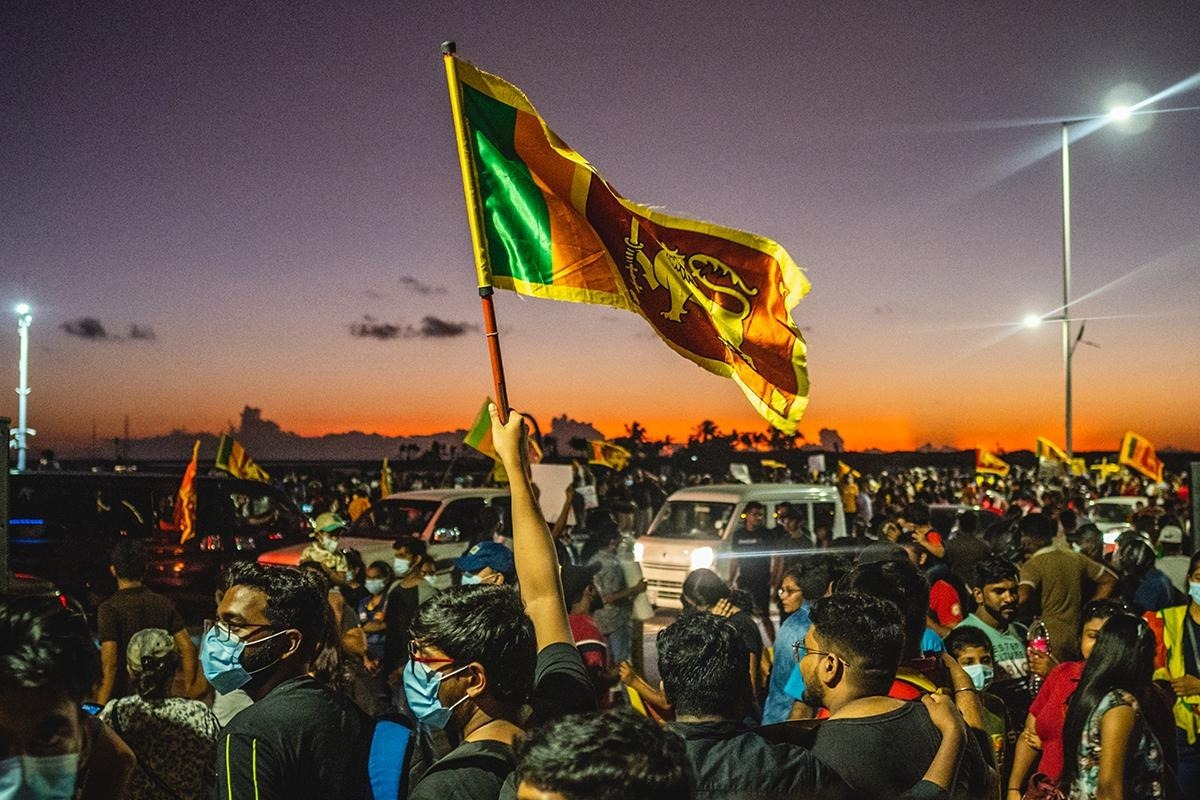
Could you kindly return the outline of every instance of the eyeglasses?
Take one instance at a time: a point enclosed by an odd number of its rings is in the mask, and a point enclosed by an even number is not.
[[[283,628],[269,624],[240,624],[236,626],[237,630],[220,620],[206,619],[202,622],[205,635],[211,628],[216,630],[215,638],[219,641],[229,641],[233,638],[243,639],[256,630],[287,630]],[[240,631],[246,631],[245,636]]]
[[[430,657],[418,656],[419,648],[415,640],[410,640],[408,645],[409,659],[415,663],[430,665],[437,665],[452,664],[456,662],[456,659],[443,657]]]
[[[789,596],[801,592],[802,590],[798,588],[793,588],[781,587],[777,590],[777,594],[782,597],[785,596]]]
[[[840,661],[844,661],[841,657],[831,652],[818,650],[807,647],[803,641],[795,641],[792,646],[794,659],[797,663],[804,657],[809,654],[821,656],[830,656]]]

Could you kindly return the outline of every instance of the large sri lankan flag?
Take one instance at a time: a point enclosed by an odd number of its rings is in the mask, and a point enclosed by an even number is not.
[[[707,223],[672,217],[623,199],[586,160],[557,137],[518,88],[461,60],[453,59],[465,128],[466,146],[474,176],[486,242],[485,269],[490,268],[490,285],[538,297],[607,305],[639,313],[672,349],[713,373],[735,380],[761,415],[779,429],[792,434],[808,403],[807,347],[789,312],[811,288],[808,280],[783,247],[769,239]]]

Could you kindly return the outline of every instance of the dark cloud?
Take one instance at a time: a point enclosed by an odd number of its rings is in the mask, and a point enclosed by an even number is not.
[[[408,275],[399,277],[399,282],[401,286],[416,293],[421,295],[442,294],[446,293],[446,288],[441,286],[433,286],[425,283],[414,277]]]
[[[373,300],[377,300],[386,299],[384,295],[377,291],[371,289],[363,290],[362,294],[365,298]]]
[[[405,329],[391,323],[383,323],[370,316],[364,316],[363,321],[350,325],[351,335],[357,338],[371,338],[384,341],[400,338],[405,338]]]
[[[895,313],[894,307],[890,304],[886,304],[881,306],[877,306],[873,308],[873,313],[876,315],[890,315]]]
[[[456,338],[478,328],[470,323],[449,321],[431,316],[424,317],[419,328],[415,328],[411,325],[401,325],[394,323],[382,322],[371,316],[364,316],[362,321],[350,325],[351,335],[357,338],[370,338],[383,341],[420,338],[435,339]]]
[[[156,333],[150,326],[141,326],[135,323],[130,325],[128,334],[128,338],[132,340],[153,341],[156,339]]]
[[[477,328],[473,324],[461,322],[453,322],[430,316],[425,316],[421,324],[420,335],[425,338],[453,338],[461,336]]]
[[[91,317],[82,317],[61,324],[60,329],[70,335],[89,340],[104,340],[109,338],[108,332],[100,321]]]

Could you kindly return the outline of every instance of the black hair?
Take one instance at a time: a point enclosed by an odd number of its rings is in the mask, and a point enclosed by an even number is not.
[[[908,505],[902,514],[904,520],[918,526],[927,526],[931,524],[931,513],[928,504],[924,502],[918,501]]]
[[[617,710],[599,714],[568,715],[530,733],[518,746],[515,773],[518,784],[523,782],[544,792],[553,792],[568,800],[691,800],[695,795],[695,779],[692,766],[683,742],[677,735],[633,711]]]
[[[147,565],[143,545],[140,539],[132,538],[123,538],[112,548],[110,562],[114,569],[117,578],[132,581],[141,581],[145,576]]]
[[[353,576],[361,580],[364,576],[365,570],[365,564],[361,555],[357,550],[349,549],[344,554],[348,568]]]
[[[994,648],[986,633],[982,630],[976,627],[968,625],[959,625],[950,631],[944,640],[945,650],[956,659],[962,650],[968,647],[981,647],[994,657]]]
[[[1018,529],[1021,535],[1039,542],[1049,542],[1053,540],[1056,534],[1056,526],[1054,521],[1048,516],[1042,513],[1034,512],[1021,518],[1018,524]]]
[[[455,587],[439,593],[420,606],[410,628],[410,636],[421,645],[435,647],[460,664],[478,662],[486,671],[490,696],[499,701],[517,704],[525,702],[531,692],[537,656],[536,640],[532,623],[526,614],[518,592],[513,587],[482,584]]]
[[[859,564],[838,583],[837,592],[857,592],[889,601],[899,610],[903,620],[905,636],[904,650],[912,658],[920,655],[920,642],[925,628],[930,599],[930,587],[925,577],[916,566],[907,561],[889,560],[866,564]]]
[[[1073,533],[1076,527],[1077,517],[1075,511],[1069,508],[1063,508],[1058,515],[1058,519],[1064,531],[1069,534]]]
[[[239,560],[231,562],[223,568],[218,577],[217,586],[218,591],[223,594],[232,586],[240,582],[240,577],[246,569],[253,565],[254,561]]]
[[[980,560],[976,565],[972,577],[971,587],[981,590],[987,585],[1000,583],[1007,580],[1017,581],[1019,576],[1019,570],[1013,562],[1001,556],[992,555]]]
[[[101,678],[99,653],[93,641],[86,618],[76,604],[62,597],[26,596],[0,600],[0,687],[34,689],[62,692],[74,702],[82,702]]]
[[[384,572],[384,579],[389,583],[394,579],[393,568],[392,564],[381,560],[371,562],[367,567],[367,570],[374,569]]]
[[[1117,690],[1134,696],[1144,709],[1148,707],[1143,701],[1152,681],[1156,644],[1154,635],[1144,620],[1131,614],[1123,613],[1110,617],[1097,636],[1095,646],[1085,665],[1077,689],[1070,699],[1063,730],[1063,753],[1077,753],[1092,715],[1106,696]],[[1065,758],[1059,783],[1068,792],[1078,775],[1078,758]]]
[[[1083,607],[1081,613],[1079,625],[1079,631],[1082,635],[1083,628],[1086,623],[1094,619],[1107,620],[1117,615],[1129,613],[1128,607],[1120,601],[1106,598],[1088,601]]]
[[[128,670],[131,687],[136,694],[147,699],[163,699],[168,697],[170,688],[180,661],[180,656],[177,649],[173,648],[170,652],[160,657],[143,656],[138,670]]]
[[[975,535],[978,529],[978,517],[972,510],[963,510],[957,516],[958,533],[962,535]]]
[[[809,609],[812,628],[822,644],[844,661],[859,677],[858,686],[870,694],[886,695],[892,683],[904,652],[905,632],[900,612],[894,603],[869,594],[839,591],[831,596],[817,599]]]
[[[330,614],[327,584],[323,583],[323,570],[308,568],[279,567],[249,563],[239,570],[234,585],[243,586],[262,593],[267,601],[263,613],[272,626],[278,629],[296,629],[302,634],[301,653],[309,657],[314,656],[328,637],[328,618]]]
[[[801,590],[805,600],[809,602],[825,595],[831,583],[845,574],[836,559],[817,557],[794,564],[785,571],[783,577],[792,579]]]
[[[765,512],[765,506],[762,502],[756,501],[748,501],[743,508],[743,515],[756,510]]]
[[[710,608],[723,599],[730,598],[731,590],[728,584],[710,569],[703,568],[692,571],[685,579],[681,588],[681,600],[685,608],[691,607]]]
[[[395,540],[392,545],[393,550],[404,548],[410,553],[419,559],[427,557],[428,549],[425,541],[415,537],[402,537]]]
[[[657,637],[659,670],[667,697],[678,715],[697,716],[718,715],[726,719],[737,720],[745,708],[751,692],[748,673],[748,654],[743,640],[735,627],[727,620],[708,613],[685,613],[673,624],[660,630]]]

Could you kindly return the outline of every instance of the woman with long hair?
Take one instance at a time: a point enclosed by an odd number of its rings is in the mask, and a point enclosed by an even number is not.
[[[1065,759],[1059,787],[1073,800],[1123,800],[1127,798],[1162,798],[1166,796],[1164,753],[1142,710],[1149,695],[1154,670],[1155,638],[1145,621],[1130,614],[1119,614],[1108,620],[1096,638],[1095,646],[1068,707],[1063,737]]]
[[[1054,794],[1064,761],[1063,732],[1068,701],[1077,688],[1086,662],[1093,651],[1097,636],[1107,621],[1114,616],[1127,612],[1120,602],[1103,599],[1089,602],[1081,613],[1080,646],[1083,660],[1066,662],[1057,666],[1049,673],[1030,708],[1024,729],[1015,743],[1012,767],[1008,780],[1007,798],[1024,796],[1030,800]],[[1039,768],[1030,781],[1028,790],[1022,795],[1022,787],[1036,761]]]

